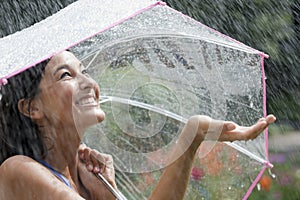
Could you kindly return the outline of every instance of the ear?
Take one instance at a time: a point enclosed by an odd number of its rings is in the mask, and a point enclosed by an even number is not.
[[[18,102],[18,108],[19,112],[20,112],[24,115],[34,120],[37,120],[43,118],[44,115],[40,106],[39,105],[37,100],[33,99],[20,99]]]

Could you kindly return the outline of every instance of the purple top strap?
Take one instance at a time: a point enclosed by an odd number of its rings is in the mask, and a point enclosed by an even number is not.
[[[43,160],[36,160],[40,163],[46,167],[53,173],[62,181],[69,187],[72,189],[72,188],[71,184],[67,178],[53,168],[50,164]]]

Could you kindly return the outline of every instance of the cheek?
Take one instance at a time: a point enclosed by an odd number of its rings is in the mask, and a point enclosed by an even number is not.
[[[56,89],[55,89],[52,88],[47,91],[46,95],[44,95],[44,102],[43,100],[44,105],[48,111],[49,113],[50,111],[51,115],[60,115],[55,117],[57,118],[59,117],[68,116],[68,117],[72,114],[73,96],[73,90],[70,88],[64,88],[63,90],[58,88]]]

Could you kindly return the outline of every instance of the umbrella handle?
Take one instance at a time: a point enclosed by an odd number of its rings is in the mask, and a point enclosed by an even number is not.
[[[95,174],[97,178],[101,180],[103,184],[107,187],[110,192],[115,196],[117,200],[127,200],[127,198],[120,192],[119,192],[112,187],[111,185],[105,178],[101,173],[96,173],[98,174]]]

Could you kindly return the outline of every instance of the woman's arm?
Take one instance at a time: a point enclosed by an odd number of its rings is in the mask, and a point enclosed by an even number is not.
[[[269,124],[274,122],[277,119],[272,115],[270,115],[265,118],[261,118],[257,123],[250,127],[246,127],[240,126],[232,122],[214,120],[206,116],[195,116],[189,119],[174,147],[172,156],[170,158],[171,164],[167,166],[158,183],[151,195],[149,199],[183,199],[189,180],[192,166],[196,152],[201,143],[205,140],[231,141],[240,140],[247,140],[256,138]]]
[[[10,158],[5,161],[0,167],[0,199],[15,199],[30,200],[34,199],[45,200],[53,199],[60,200],[83,200],[83,198],[77,193],[71,189],[54,176],[51,172],[31,158],[24,156],[19,155]]]

